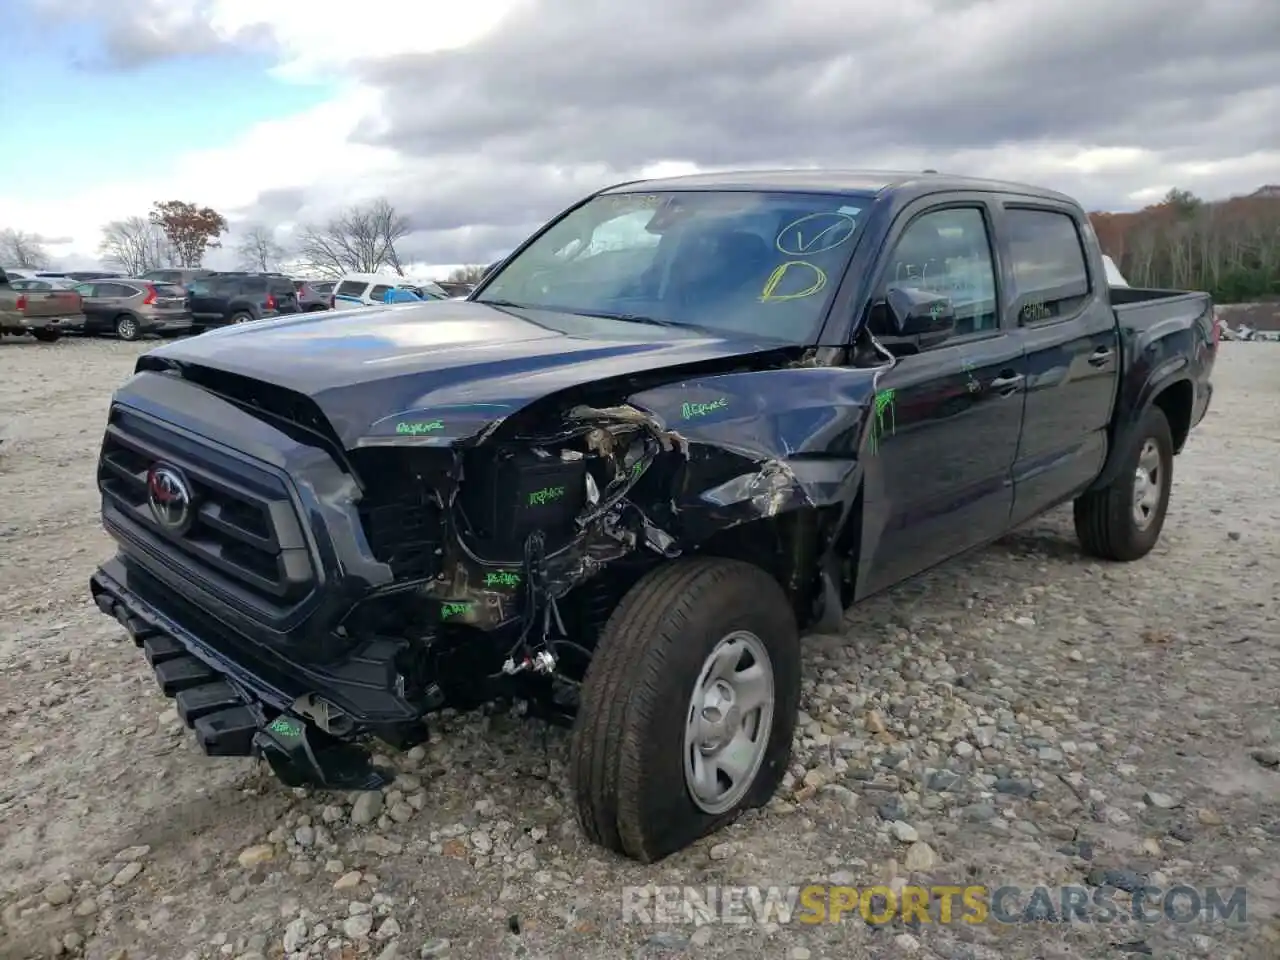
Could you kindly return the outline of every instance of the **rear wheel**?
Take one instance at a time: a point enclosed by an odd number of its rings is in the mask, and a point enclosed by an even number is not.
[[[117,317],[114,326],[116,334],[121,340],[132,341],[139,339],[141,335],[140,327],[136,319],[128,314]]]
[[[1119,474],[1106,488],[1084,494],[1074,502],[1074,518],[1077,535],[1085,552],[1099,558],[1120,561],[1133,561],[1146,556],[1159,540],[1168,506],[1172,482],[1173,440],[1167,417],[1161,409],[1153,406],[1142,416],[1137,433],[1138,439]]]
[[[45,343],[52,343],[58,341],[61,335],[61,331],[53,329],[39,329],[32,331],[32,335],[37,341]]]
[[[244,312],[237,312],[230,317],[230,323],[235,324],[241,324],[252,321],[254,319],[251,314]]]
[[[628,592],[608,621],[585,678],[574,731],[570,774],[580,823],[591,841],[645,863],[659,860],[730,822],[742,810],[763,805],[772,797],[787,767],[799,707],[801,659],[797,626],[787,598],[775,580],[757,567],[738,561],[710,558],[675,561],[650,573]]]

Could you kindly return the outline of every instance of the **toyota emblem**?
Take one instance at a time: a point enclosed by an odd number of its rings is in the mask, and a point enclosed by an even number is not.
[[[194,500],[191,488],[184,475],[175,467],[158,462],[148,471],[147,480],[148,502],[152,515],[158,524],[168,532],[178,535],[187,532],[194,519]]]

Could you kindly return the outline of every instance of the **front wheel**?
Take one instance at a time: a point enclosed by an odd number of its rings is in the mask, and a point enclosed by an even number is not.
[[[1172,433],[1166,416],[1160,408],[1153,406],[1145,412],[1138,426],[1137,440],[1120,472],[1107,487],[1081,495],[1074,503],[1074,521],[1078,539],[1086,553],[1104,559],[1127,562],[1143,558],[1153,549],[1160,537],[1169,502],[1172,482],[1173,448]]]
[[[651,572],[630,590],[608,620],[585,678],[574,729],[570,773],[580,823],[591,841],[645,863],[657,861],[725,825],[744,809],[762,806],[772,797],[788,766],[800,699],[801,657],[797,625],[788,599],[772,576],[742,561],[708,558],[675,561]]]
[[[235,324],[241,324],[249,322],[254,319],[251,314],[244,312],[237,312],[230,317],[230,323]]]
[[[58,341],[61,335],[61,331],[50,329],[39,329],[32,331],[32,335],[38,342],[47,343],[52,343]]]

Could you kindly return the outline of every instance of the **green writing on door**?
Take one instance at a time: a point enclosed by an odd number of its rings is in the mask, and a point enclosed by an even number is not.
[[[877,451],[880,442],[887,430],[890,436],[896,431],[896,390],[890,389],[876,392],[874,396],[871,429],[871,449],[873,453]]]
[[[496,571],[486,573],[484,580],[485,586],[494,587],[514,587],[520,584],[521,578],[519,573],[512,571]]]

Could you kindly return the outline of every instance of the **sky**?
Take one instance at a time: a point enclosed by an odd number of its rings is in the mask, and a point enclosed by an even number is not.
[[[806,166],[939,171],[1019,180],[1066,191],[1092,209],[1131,209],[1156,201],[1174,185],[1213,199],[1280,182],[1280,4],[1272,0],[772,0],[413,0],[116,0],[9,0],[0,85],[0,225],[40,234],[61,268],[94,268],[103,223],[146,212],[154,201],[176,199],[214,207],[228,218],[232,231],[205,264],[234,267],[236,239],[256,224],[271,228],[284,246],[301,224],[321,222],[353,203],[384,197],[411,220],[400,254],[428,276],[501,257],[558,211],[590,191],[621,180],[704,170]]]

